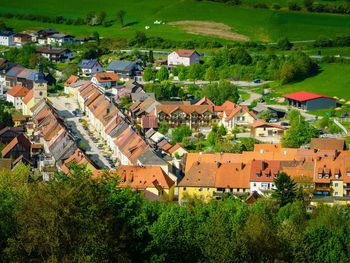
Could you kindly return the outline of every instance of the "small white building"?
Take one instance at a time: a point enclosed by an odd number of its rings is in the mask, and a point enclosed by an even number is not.
[[[277,188],[275,186],[274,180],[279,173],[281,169],[281,162],[279,161],[267,161],[257,160],[253,159],[251,163],[250,180],[250,192],[256,191],[260,194],[264,194],[265,191],[271,191]]]
[[[47,43],[48,45],[57,46],[62,46],[67,44],[71,44],[74,43],[74,36],[70,35],[62,34],[57,34],[59,33],[55,34],[54,34],[47,37]]]
[[[117,85],[117,81],[119,81],[119,77],[117,73],[111,72],[100,72],[95,74],[94,74],[91,80],[91,82],[102,87],[106,88],[110,88]]]
[[[14,44],[14,36],[15,34],[13,32],[9,31],[2,31],[4,32],[0,32],[0,46],[13,46]]]
[[[25,87],[18,85],[16,85],[10,89],[7,93],[6,95],[6,99],[7,101],[12,103],[17,110],[22,110],[23,106],[23,102],[22,99],[29,93],[29,89],[28,89]]]
[[[199,53],[194,50],[177,50],[175,51],[174,51],[168,55],[168,66],[178,66],[180,65],[189,66],[195,63],[199,63],[200,61],[200,57]]]

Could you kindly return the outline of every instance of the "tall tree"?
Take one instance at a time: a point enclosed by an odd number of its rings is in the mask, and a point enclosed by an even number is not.
[[[119,24],[120,22],[121,27],[124,27],[124,20],[126,13],[127,12],[123,10],[119,10],[116,14],[116,19]]]
[[[157,73],[157,79],[159,79],[161,81],[168,80],[169,76],[169,75],[168,71],[165,66],[162,66],[158,72]]]
[[[293,202],[296,196],[296,183],[285,173],[279,173],[275,179],[274,178],[274,183],[276,188],[273,193],[272,196],[278,200],[280,204],[280,206],[284,206],[289,203]]]

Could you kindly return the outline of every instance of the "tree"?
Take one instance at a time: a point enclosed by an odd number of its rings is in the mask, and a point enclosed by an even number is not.
[[[162,81],[167,80],[168,80],[169,76],[168,70],[167,70],[165,66],[162,66],[159,71],[158,71],[156,75],[158,80]]]
[[[290,50],[293,46],[293,44],[287,39],[289,38],[283,37],[285,38],[280,38],[277,43],[277,47],[282,50]]]
[[[120,22],[121,27],[124,27],[124,20],[126,13],[127,12],[123,10],[119,10],[116,14],[116,19],[119,24]]]
[[[105,11],[101,11],[97,16],[97,24],[103,24],[105,21],[107,14]]]
[[[144,81],[149,81],[154,80],[154,76],[155,78],[153,70],[151,67],[146,67],[144,71],[143,78]]]
[[[272,194],[272,196],[278,200],[280,204],[281,207],[285,206],[286,204],[291,203],[293,202],[296,196],[296,184],[287,174],[282,172],[278,174],[276,178],[274,179],[274,183],[276,188]]]
[[[90,25],[94,25],[96,22],[96,12],[94,11],[89,11],[86,16],[86,23]]]
[[[213,81],[217,80],[218,78],[217,79],[217,74],[214,67],[210,66],[212,67],[207,68],[206,72],[205,73],[205,77],[204,75],[205,80],[209,81],[211,83]]]
[[[119,103],[119,107],[125,110],[129,109],[129,108],[132,104],[132,103],[131,99],[129,95],[124,95],[121,99]]]
[[[149,53],[148,56],[148,62],[150,63],[154,63],[154,58],[153,51],[151,50],[147,53]]]
[[[95,40],[97,45],[101,44],[100,43],[100,36],[98,32],[96,31],[95,30],[92,34],[92,36]]]
[[[195,81],[198,80],[202,79],[203,75],[203,73],[202,66],[198,63],[196,63],[192,65],[189,67],[188,75],[188,78]]]
[[[169,125],[167,121],[163,120],[164,121],[159,122],[158,129],[158,131],[162,134],[166,135],[169,131]]]
[[[186,125],[182,125],[178,127],[173,129],[171,133],[171,139],[172,144],[174,144],[178,142],[182,142],[184,138],[192,135],[192,132],[190,128]]]

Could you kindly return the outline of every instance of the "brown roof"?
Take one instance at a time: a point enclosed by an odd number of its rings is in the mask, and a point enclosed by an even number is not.
[[[67,51],[69,51],[69,49],[65,48],[53,48],[43,47],[39,47],[36,49],[37,53],[55,54],[59,54],[63,53]]]
[[[311,141],[310,145],[310,149],[329,150],[336,150],[340,151],[345,149],[345,140],[341,139],[325,138],[312,138]]]
[[[222,163],[224,164],[216,163],[217,167],[215,179],[215,187],[218,188],[250,188],[249,176],[250,174],[250,164],[238,163]]]
[[[62,171],[67,174],[71,172],[70,171],[69,164],[73,163],[78,164],[90,164],[94,167],[97,168],[96,164],[89,158],[86,155],[82,150],[77,148],[74,152],[68,159],[64,160],[60,168],[61,168]]]
[[[277,128],[280,129],[285,130],[286,128],[278,124],[274,123],[269,123],[262,120],[255,120],[253,123],[252,127],[255,128],[264,126]]]
[[[169,153],[172,154],[180,148],[182,147],[180,143],[177,143],[169,149],[168,150]]]
[[[64,84],[64,86],[68,86],[78,81],[79,79],[79,77],[74,75],[71,75],[66,81]]]
[[[190,57],[195,53],[199,54],[194,50],[186,50],[181,49],[174,51],[181,57]]]
[[[12,96],[15,97],[24,97],[28,94],[29,90],[28,88],[27,90],[27,88],[20,85],[16,85],[10,89],[7,93],[7,94]]]
[[[34,93],[33,89],[31,89],[22,100],[24,104],[28,104],[29,101],[33,98],[34,94]]]
[[[2,151],[2,156],[4,159],[7,155],[7,154],[11,152],[14,147],[18,144],[20,144],[29,152],[30,152],[31,146],[31,144],[29,140],[22,134],[20,134],[9,143]]]
[[[119,75],[117,73],[111,72],[98,72],[100,73],[96,73],[94,76],[97,80],[97,81],[101,83],[106,82],[115,82],[119,80]]]
[[[215,185],[215,174],[217,167],[215,163],[209,163],[195,162],[191,167],[185,174],[185,175],[178,185],[178,186],[185,187],[214,187]]]
[[[155,116],[151,116],[147,115],[149,116],[143,116],[141,120],[141,126],[145,129],[155,128],[154,129],[158,128],[158,122],[156,117]]]
[[[216,106],[211,100],[205,97],[203,97],[203,98],[199,100],[199,101],[194,104],[196,105],[205,105]]]

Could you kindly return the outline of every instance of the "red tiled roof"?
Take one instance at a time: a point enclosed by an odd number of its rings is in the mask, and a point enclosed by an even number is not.
[[[302,91],[298,92],[292,93],[291,94],[287,94],[283,95],[283,97],[294,100],[302,102],[316,99],[321,98],[325,98],[334,99],[334,98],[327,96],[322,95],[314,93]]]
[[[253,128],[261,127],[262,126],[266,126],[273,127],[284,130],[285,128],[286,130],[286,128],[278,124],[274,123],[268,123],[262,120],[255,120],[253,124],[252,125]]]
[[[119,80],[119,75],[117,73],[111,72],[99,72],[101,73],[96,73],[94,76],[97,80],[99,83],[108,82],[115,82]]]
[[[145,129],[155,128],[154,129],[158,128],[158,124],[157,119],[155,116],[146,116],[142,117],[141,122],[141,126]]]
[[[20,144],[29,152],[30,152],[31,146],[31,144],[29,140],[22,134],[20,134],[9,143],[2,151],[2,156],[3,158],[8,157],[7,154],[11,152],[14,147],[18,144]]]
[[[79,79],[79,77],[74,75],[71,75],[66,81],[64,84],[64,86],[68,86],[73,83],[77,82]]]
[[[28,88],[27,90],[27,88],[20,85],[16,85],[10,89],[7,93],[7,94],[12,96],[15,97],[24,97],[28,94],[29,90]]]
[[[31,89],[22,100],[24,104],[26,104],[33,98],[34,94],[33,89]]]
[[[194,53],[198,53],[194,50],[186,50],[181,49],[174,51],[181,57],[191,57]]]

